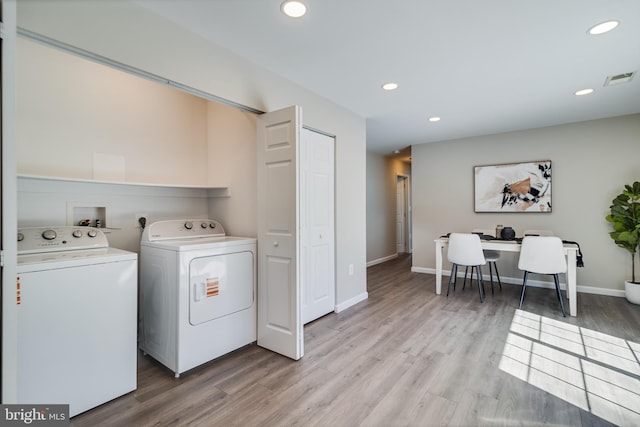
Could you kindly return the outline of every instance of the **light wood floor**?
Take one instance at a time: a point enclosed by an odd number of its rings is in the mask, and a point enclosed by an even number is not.
[[[368,268],[369,299],[339,314],[330,314],[305,326],[305,356],[297,362],[251,345],[184,374],[178,379],[167,369],[150,358],[139,355],[138,388],[134,392],[73,418],[72,426],[440,426],[533,426],[538,425],[571,426],[602,426],[610,423],[499,369],[501,357],[518,302],[520,286],[506,285],[493,296],[487,286],[487,300],[481,305],[476,288],[459,289],[449,297],[435,295],[434,275],[411,273],[411,257],[403,257]],[[556,320],[640,343],[640,306],[631,305],[623,298],[578,294],[578,317],[563,319],[553,290],[528,287],[523,309]]]

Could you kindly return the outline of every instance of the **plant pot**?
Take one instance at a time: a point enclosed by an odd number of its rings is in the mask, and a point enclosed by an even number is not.
[[[626,299],[630,302],[634,304],[640,304],[640,283],[636,283],[629,281],[625,281],[625,293]]]

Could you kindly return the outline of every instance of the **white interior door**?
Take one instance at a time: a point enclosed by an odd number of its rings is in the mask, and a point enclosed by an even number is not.
[[[17,203],[16,164],[16,148],[15,125],[16,121],[15,102],[16,9],[16,1],[0,1],[0,18],[2,22],[2,35],[0,39],[1,97],[0,145],[2,165],[0,171],[1,192],[0,238],[3,263],[0,268],[1,286],[2,341],[1,374],[2,383],[1,396],[2,403],[15,403],[17,398],[18,337],[17,326],[18,291],[16,286],[17,242],[17,211],[15,207]]]
[[[299,237],[298,228],[299,218],[298,189],[299,175],[297,158],[301,131],[301,108],[294,106],[259,116],[257,133],[258,205],[258,345],[296,360],[302,357],[304,353],[303,323],[301,317],[301,281],[299,275]]]
[[[301,272],[303,296],[302,318],[304,325],[335,310],[335,274],[334,201],[334,138],[308,129],[303,129],[300,150],[300,196]]]
[[[405,210],[406,202],[405,198],[406,190],[406,178],[398,175],[397,180],[396,203],[396,250],[398,253],[402,253],[406,252],[406,242],[405,238],[406,232],[405,233],[406,225],[406,208]]]

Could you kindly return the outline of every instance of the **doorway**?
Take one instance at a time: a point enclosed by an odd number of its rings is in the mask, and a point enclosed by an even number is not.
[[[396,253],[411,253],[411,241],[410,188],[409,176],[398,174],[396,178]]]

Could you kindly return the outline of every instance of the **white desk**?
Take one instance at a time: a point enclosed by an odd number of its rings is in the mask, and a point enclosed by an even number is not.
[[[578,249],[577,245],[565,244],[564,249],[567,260],[567,294],[569,301],[569,311],[571,316],[577,316],[576,267],[576,262]],[[436,294],[441,294],[442,282],[443,249],[448,245],[448,238],[435,239],[436,255]],[[514,241],[510,241],[490,240],[488,241],[482,240],[482,248],[507,252],[520,252],[521,248],[521,244]]]

